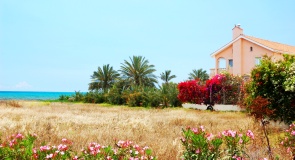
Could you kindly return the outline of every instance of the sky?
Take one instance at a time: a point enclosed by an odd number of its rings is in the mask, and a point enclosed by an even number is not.
[[[215,64],[214,59],[209,55],[232,40],[232,30],[235,24],[240,24],[245,34],[260,38],[295,46],[295,0],[289,0],[251,0],[245,1],[229,0],[225,1],[215,0],[206,1],[196,0],[107,0],[103,1],[93,0],[0,0],[0,91],[67,91],[72,92],[77,91],[88,92],[88,85],[91,81],[90,77],[97,68],[107,64],[113,66],[115,70],[119,70],[123,62],[133,56],[142,56],[155,66],[157,76],[166,70],[171,70],[171,73],[177,76],[172,82],[178,83],[188,79],[188,74],[194,69],[205,69],[208,74]]]

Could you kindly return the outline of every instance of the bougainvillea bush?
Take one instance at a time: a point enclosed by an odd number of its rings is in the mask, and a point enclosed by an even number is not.
[[[78,160],[79,159],[83,160],[86,159],[95,159],[118,160],[134,160],[139,159],[146,160],[150,160],[157,159],[152,155],[152,151],[147,147],[141,147],[131,141],[118,141],[114,147],[108,146],[104,146],[94,142],[90,143],[87,148],[82,149],[81,153],[76,153],[71,150],[72,141],[65,138],[61,140],[61,144],[57,145],[43,145],[39,147],[34,146],[34,142],[38,135],[31,135],[23,136],[20,132],[7,138],[6,142],[0,139],[0,159],[34,159],[38,160],[49,159],[63,160],[68,159]]]
[[[294,82],[295,68],[295,56],[288,55],[284,55],[284,59],[275,62],[269,57],[264,57],[261,62],[261,64],[252,70],[251,75],[251,80],[247,86],[246,93],[247,91],[245,100],[246,107],[251,106],[252,101],[257,97],[260,96],[267,99],[270,103],[267,107],[274,112],[270,116],[269,114],[269,118],[276,120],[280,120],[285,122],[289,124],[295,120],[295,91],[294,87],[295,81]]]
[[[201,104],[203,103],[207,105],[222,104],[236,104],[240,101],[241,93],[241,88],[243,84],[243,81],[241,77],[231,75],[227,73],[222,73],[224,74],[219,74],[206,81],[205,84],[200,82],[199,80],[191,80],[179,83],[178,85],[179,93],[178,97],[181,102],[186,103],[190,103]]]
[[[178,97],[179,100],[184,103],[187,102],[191,103],[200,104],[204,102],[205,94],[206,94],[206,90],[205,86],[201,85],[200,81],[198,80],[188,80],[190,81],[181,82],[178,84],[178,88],[179,92]]]

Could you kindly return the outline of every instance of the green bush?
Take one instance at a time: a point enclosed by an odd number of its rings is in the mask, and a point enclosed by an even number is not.
[[[154,107],[159,107],[161,103],[161,101],[162,101],[160,92],[156,89],[154,89],[149,92],[147,94],[149,106]]]
[[[254,134],[249,129],[245,134],[232,130],[226,130],[218,135],[214,135],[210,133],[205,132],[204,126],[201,126],[197,128],[192,128],[188,127],[187,129],[183,129],[183,137],[181,138],[182,144],[185,149],[182,158],[187,159],[185,160],[200,159],[204,160],[227,159],[232,160],[236,159],[240,159],[249,158],[249,157],[245,151],[247,150],[247,146],[250,142],[250,140],[254,139]]]
[[[106,96],[106,101],[111,104],[117,105],[121,105],[126,103],[122,95],[122,91],[121,89],[116,87],[117,86],[113,86],[105,96]]]
[[[75,91],[75,94],[71,97],[73,97],[74,101],[79,102],[84,101],[84,97],[85,98],[83,93],[82,93],[79,91]]]
[[[84,98],[84,102],[89,103],[104,103],[105,101],[104,94],[96,91],[95,92],[91,91],[86,93]]]
[[[251,73],[251,80],[247,86],[246,91],[246,96],[244,104],[248,107],[251,106],[251,102],[257,97],[260,96],[267,99],[270,103],[267,107],[274,112],[268,117],[272,119],[284,121],[284,122],[289,124],[295,120],[295,93],[294,86],[295,64],[295,56],[289,55],[284,55],[284,59],[276,62],[273,62],[270,57],[264,57],[260,65],[253,69]]]

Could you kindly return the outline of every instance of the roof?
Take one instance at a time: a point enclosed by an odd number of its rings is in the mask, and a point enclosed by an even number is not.
[[[258,38],[250,36],[244,36],[256,42],[266,46],[275,50],[281,53],[291,53],[295,54],[295,46],[291,46],[286,44],[282,44],[277,42],[270,41]]]
[[[260,46],[274,52],[282,53],[291,54],[295,55],[295,46],[293,46],[276,42],[271,41],[258,38],[251,36],[249,36],[241,34],[241,35],[233,40],[216,51],[211,54],[212,58],[214,56],[225,49],[232,45],[233,43],[242,38]]]

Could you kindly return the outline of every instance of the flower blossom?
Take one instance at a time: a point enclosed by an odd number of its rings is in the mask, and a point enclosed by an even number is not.
[[[254,139],[254,135],[252,131],[250,130],[247,131],[247,136],[251,138],[252,139]]]

